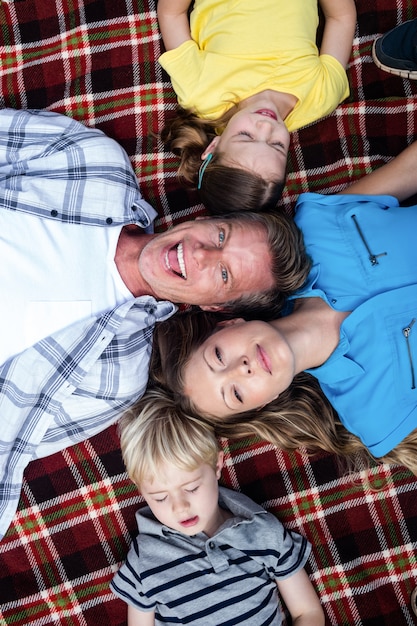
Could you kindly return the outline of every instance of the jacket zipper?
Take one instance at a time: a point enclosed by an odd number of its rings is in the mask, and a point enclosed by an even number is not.
[[[406,341],[407,349],[408,353],[411,372],[411,389],[415,389],[415,373],[414,368],[413,357],[411,349],[409,337],[413,326],[417,319],[413,318],[409,325],[402,330],[404,336]]]
[[[377,259],[381,256],[386,256],[388,252],[384,252],[376,255],[372,253],[367,241],[359,224],[355,214],[351,216],[352,218],[358,233],[368,253],[370,262],[372,266],[374,266],[379,263]]]

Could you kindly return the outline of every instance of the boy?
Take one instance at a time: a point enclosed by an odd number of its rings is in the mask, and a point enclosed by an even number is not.
[[[174,404],[160,391],[155,391],[153,405],[142,411],[140,403],[122,419],[120,426],[122,452],[129,476],[139,488],[148,506],[139,510],[137,517],[140,534],[133,542],[125,562],[111,583],[112,590],[128,604],[128,625],[132,626],[168,623],[187,623],[204,625],[243,624],[254,626],[283,623],[278,598],[278,589],[292,616],[293,624],[324,625],[324,615],[318,598],[303,567],[311,549],[305,538],[286,530],[276,518],[242,494],[218,486],[224,455],[211,428],[199,421],[179,414]]]

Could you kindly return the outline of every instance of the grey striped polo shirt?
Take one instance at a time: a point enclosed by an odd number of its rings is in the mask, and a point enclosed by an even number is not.
[[[203,532],[193,536],[187,536],[162,525],[156,520],[148,507],[138,510],[137,517],[140,534],[133,541],[125,562],[111,583],[111,590],[124,601],[142,611],[155,611],[156,624],[232,625],[239,624],[251,626],[278,625],[282,623],[276,580],[290,577],[303,567],[312,548],[305,538],[284,528],[274,515],[266,511],[243,494],[219,487],[219,505],[231,511],[234,517],[227,520],[210,539]]]

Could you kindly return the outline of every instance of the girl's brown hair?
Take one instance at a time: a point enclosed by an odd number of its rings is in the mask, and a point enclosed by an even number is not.
[[[220,214],[230,211],[270,211],[275,210],[285,184],[285,177],[279,176],[274,180],[267,181],[257,174],[241,168],[229,166],[222,163],[223,156],[221,152],[215,152],[204,172],[199,191],[202,201],[207,209],[213,214]],[[216,130],[224,128],[237,109],[234,104],[222,117],[214,121],[200,118],[194,113],[181,107],[177,109],[176,116],[168,120],[161,134],[161,139],[169,148],[172,152],[180,157],[180,164],[178,170],[178,176],[185,183],[197,189],[199,172],[202,162],[201,155],[216,135]]]

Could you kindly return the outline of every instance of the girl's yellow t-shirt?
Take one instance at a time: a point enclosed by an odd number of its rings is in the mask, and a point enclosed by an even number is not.
[[[318,23],[317,0],[260,0],[256,3],[245,0],[196,0],[190,19],[192,39],[175,49],[164,53],[158,61],[169,74],[180,105],[193,110],[201,117],[216,119],[230,107],[231,103],[239,101],[266,89],[276,90],[294,95],[299,101],[285,121],[290,132],[330,114],[350,93],[345,68],[331,55],[320,55],[315,42]]]

